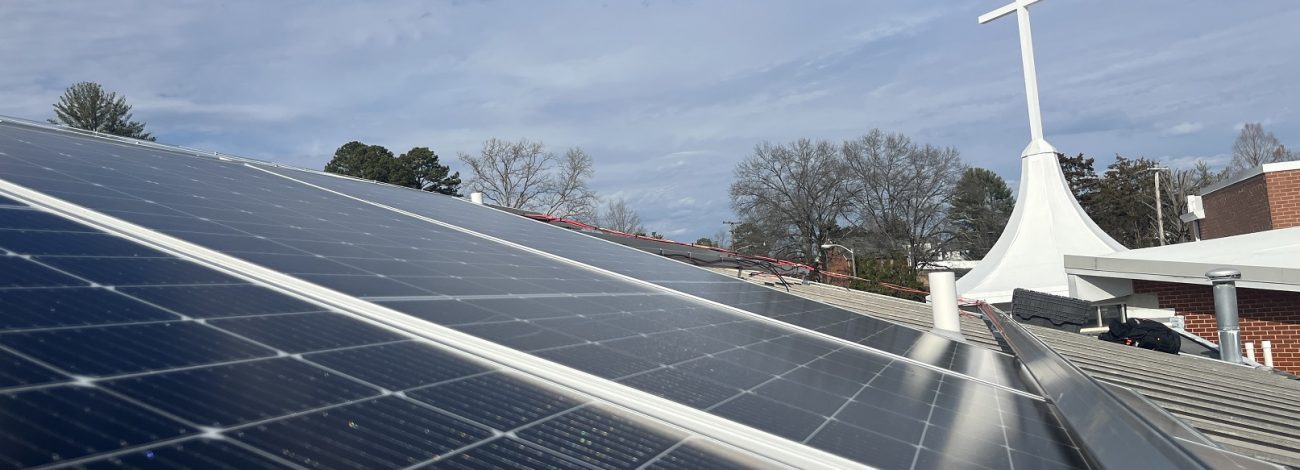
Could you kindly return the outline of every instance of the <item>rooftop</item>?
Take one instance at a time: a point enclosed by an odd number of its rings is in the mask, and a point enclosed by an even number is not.
[[[1300,380],[1265,370],[1232,365],[1191,355],[1174,355],[1101,341],[1089,336],[1029,325],[1029,330],[1084,371],[1104,383],[1133,390],[1227,448],[1268,461],[1291,466],[1300,466]],[[932,312],[928,304],[816,283],[805,285],[796,282],[786,286],[772,287],[805,298],[834,305],[869,316],[888,320],[924,331],[932,328]],[[996,350],[1002,349],[983,320],[962,316],[963,335],[973,344]],[[745,275],[752,282],[771,285],[772,277]],[[734,276],[736,269],[717,269]]]
[[[1292,227],[1200,241],[1124,251],[1096,256],[1065,256],[1065,266],[1068,274],[1164,281],[1210,285],[1205,273],[1211,270],[1229,266],[1242,272],[1242,279],[1237,284],[1242,287],[1277,290],[1300,291],[1300,227]]]
[[[1200,191],[1202,196],[1215,192],[1259,175],[1272,172],[1296,170],[1300,170],[1300,161],[1289,161],[1283,162],[1263,164],[1254,168],[1235,174],[1224,180],[1207,186]]]

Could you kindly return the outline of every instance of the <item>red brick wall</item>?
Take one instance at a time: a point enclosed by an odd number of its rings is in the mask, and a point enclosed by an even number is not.
[[[1271,216],[1271,228],[1276,229],[1300,226],[1300,169],[1265,173],[1269,207]]]
[[[1254,341],[1256,360],[1263,364],[1262,341],[1271,340],[1275,368],[1294,373],[1300,373],[1300,293],[1292,292],[1237,288],[1239,323],[1242,342]],[[1176,314],[1184,317],[1187,330],[1211,341],[1218,342],[1214,312],[1212,288],[1208,286],[1139,280],[1134,280],[1134,292],[1156,294],[1160,308],[1173,308]]]
[[[1201,221],[1202,239],[1210,239],[1274,229],[1270,219],[1269,194],[1264,175],[1258,175],[1203,196],[1203,202],[1206,218]]]

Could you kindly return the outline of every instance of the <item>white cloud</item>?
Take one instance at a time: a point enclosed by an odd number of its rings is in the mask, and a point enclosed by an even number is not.
[[[1184,135],[1196,132],[1204,128],[1203,124],[1199,122],[1182,122],[1165,128],[1164,133],[1172,135]]]
[[[1231,159],[1231,155],[1226,153],[1210,155],[1196,155],[1180,156],[1176,157],[1166,156],[1159,159],[1163,166],[1169,167],[1175,169],[1192,169],[1196,167],[1198,163],[1203,161],[1212,168],[1220,168],[1227,164]]]

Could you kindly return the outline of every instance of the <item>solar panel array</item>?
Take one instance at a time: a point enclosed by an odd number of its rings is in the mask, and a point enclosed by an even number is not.
[[[933,365],[1009,387],[1027,389],[1017,374],[1013,358],[987,349],[949,340],[942,337],[858,314],[692,267],[685,264],[556,227],[544,227],[528,219],[471,205],[453,198],[430,198],[420,192],[287,168],[272,168],[273,172],[386,206],[433,218],[481,233],[706,299],[891,353],[909,356]],[[942,351],[936,352],[933,348],[917,348],[918,344],[937,345]]]
[[[100,467],[290,468],[477,467],[505,461],[555,467],[614,468],[695,459],[726,467],[762,461],[682,431],[632,415],[591,398],[545,386],[527,378],[289,296],[6,200],[0,210],[0,359],[0,464],[7,469],[55,464]]]
[[[843,457],[883,468],[935,468],[961,462],[996,467],[1085,467],[1065,431],[1019,375],[1010,357],[734,281],[722,276],[446,197],[293,170],[263,167],[13,125],[0,125],[0,179],[389,308]],[[13,325],[6,323],[0,350],[28,362],[16,396],[37,385],[43,372],[57,364],[54,379],[80,384],[97,372],[114,378],[95,388],[186,426],[178,438],[217,429],[236,445],[188,447],[219,452],[260,449],[283,460],[298,453],[320,460],[387,454],[363,466],[403,466],[425,459],[471,445],[486,463],[491,459],[574,458],[609,467],[637,466],[647,461],[703,464],[720,455],[702,445],[678,446],[684,432],[653,434],[639,427],[636,458],[604,462],[611,452],[564,449],[565,436],[582,426],[636,426],[606,405],[588,405],[483,446],[506,426],[474,413],[495,413],[492,403],[471,401],[510,387],[472,384],[507,374],[462,371],[456,358],[414,355],[429,348],[386,330],[179,260],[84,229],[48,228],[38,237],[22,230],[33,211],[12,209],[0,227],[29,246],[0,259],[14,264],[15,282],[43,282],[0,289],[4,305],[70,305],[61,314],[17,313]],[[393,456],[370,440],[326,456],[310,444],[317,438],[342,439],[356,433],[330,427],[351,416],[406,416],[424,404],[439,408],[416,428],[455,429],[460,440],[433,444],[397,439]],[[238,388],[278,375],[292,377],[259,392]],[[233,403],[216,382],[249,394],[249,403]],[[74,307],[113,298],[93,313]],[[332,406],[348,411],[303,411]],[[414,387],[426,392],[387,393]],[[67,324],[40,324],[47,317]],[[145,442],[171,442],[161,435]]]

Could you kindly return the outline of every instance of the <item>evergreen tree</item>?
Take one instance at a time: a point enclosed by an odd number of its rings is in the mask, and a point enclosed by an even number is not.
[[[1158,162],[1144,158],[1130,159],[1117,155],[1116,161],[1109,166],[1099,184],[1092,210],[1089,214],[1099,227],[1126,247],[1133,248],[1159,246],[1157,231],[1152,169],[1158,167]],[[1169,184],[1167,177],[1163,183]]]
[[[80,82],[69,87],[60,98],[59,102],[53,105],[56,118],[48,122],[86,130],[151,141],[155,141],[154,137],[144,131],[145,124],[132,120],[131,106],[126,103],[125,97],[103,89],[101,85],[91,82]]]
[[[1099,180],[1094,168],[1094,158],[1087,158],[1081,153],[1074,157],[1066,157],[1061,153],[1057,153],[1058,159],[1066,180],[1077,201],[1086,212],[1091,213],[1095,198],[1099,190]]]
[[[415,173],[393,156],[392,152],[379,145],[369,145],[356,141],[352,141],[340,147],[331,160],[325,167],[326,172],[339,174],[396,185],[415,188],[419,184]]]
[[[414,174],[417,183],[413,187],[427,191],[454,196],[460,196],[459,191],[461,183],[459,172],[451,173],[449,166],[440,164],[438,155],[427,147],[416,147],[397,158],[401,164]]]
[[[1009,218],[1014,206],[1014,198],[1004,180],[994,172],[981,168],[971,168],[965,171],[957,183],[948,217],[953,226],[955,238],[958,248],[967,259],[982,259],[997,241]]]

